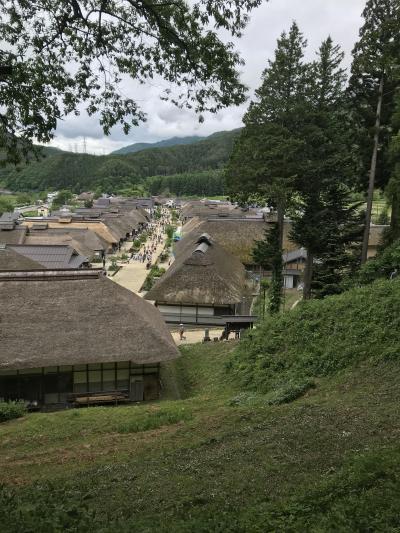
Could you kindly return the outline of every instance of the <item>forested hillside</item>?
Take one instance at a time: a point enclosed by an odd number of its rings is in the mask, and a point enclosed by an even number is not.
[[[140,184],[146,186],[146,178],[153,176],[176,176],[163,184],[160,179],[151,181],[151,190],[155,195],[168,187],[171,193],[190,194],[221,194],[222,188],[222,175],[214,171],[223,168],[229,157],[239,130],[215,134],[203,141],[187,145],[180,145],[141,151],[133,154],[100,156],[63,152],[48,156],[36,162],[32,162],[18,170],[8,168],[3,170],[0,178],[4,186],[17,191],[35,191],[49,189],[69,189],[77,193],[87,190],[101,189],[102,192],[116,192],[120,189],[134,187]],[[191,183],[187,189],[181,185],[183,179]],[[179,174],[186,174],[184,179],[175,178]],[[211,190],[208,184],[211,178],[213,185]],[[221,180],[215,188],[215,179]],[[190,177],[194,172],[196,177]],[[212,171],[209,175],[206,171]]]
[[[178,145],[183,145],[192,144],[206,139],[205,137],[195,136],[190,136],[186,137],[175,137],[158,142],[152,143],[136,143],[129,145],[117,150],[113,151],[111,155],[122,155],[130,153],[135,153],[142,150],[156,148],[161,148],[173,146]]]

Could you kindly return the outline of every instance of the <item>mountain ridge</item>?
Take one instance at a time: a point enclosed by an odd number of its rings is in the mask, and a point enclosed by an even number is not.
[[[117,150],[112,151],[109,155],[124,155],[138,152],[144,150],[156,148],[164,148],[173,146],[182,145],[192,144],[206,139],[207,137],[200,136],[196,136],[178,137],[175,136],[170,138],[156,142],[152,143],[139,142],[128,145]]]

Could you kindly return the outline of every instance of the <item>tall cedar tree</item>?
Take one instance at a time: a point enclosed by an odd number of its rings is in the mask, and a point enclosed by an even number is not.
[[[362,234],[362,219],[363,215],[359,208],[361,204],[351,204],[350,190],[344,185],[336,183],[322,192],[321,199],[322,208],[319,214],[319,220],[321,236],[324,241],[323,251],[319,254],[315,264],[311,288],[314,297],[319,298],[343,292],[343,281],[354,273],[358,265],[360,250],[360,242]]]
[[[392,134],[389,146],[389,159],[391,171],[390,179],[386,190],[386,194],[392,205],[391,225],[390,230],[386,236],[385,240],[388,245],[400,239],[400,90],[397,91],[395,102],[395,109],[392,118]]]
[[[269,228],[265,230],[265,239],[256,242],[253,253],[253,257],[256,264],[260,265],[263,269],[272,271],[273,279],[269,291],[269,312],[272,314],[279,312],[281,305],[282,295],[281,295],[283,283],[283,263],[282,252],[279,241],[280,237],[278,224],[275,224],[271,229]]]
[[[226,173],[228,192],[234,198],[244,201],[255,194],[259,194],[277,208],[277,230],[266,236],[266,244],[259,243],[256,257],[259,264],[269,263],[273,266],[270,302],[274,302],[270,311],[278,312],[280,308],[282,285],[282,262],[273,259],[282,255],[284,220],[285,211],[293,198],[293,192],[296,188],[297,169],[303,150],[303,142],[298,133],[298,125],[304,115],[305,109],[304,103],[309,71],[303,60],[306,42],[296,23],[293,23],[288,34],[284,32],[278,40],[274,60],[270,61],[262,76],[262,84],[256,92],[257,100],[252,102],[244,118],[245,126],[232,154]],[[261,256],[260,250],[264,250],[264,257]]]
[[[387,160],[387,152],[390,135],[390,126],[395,90],[399,85],[400,45],[400,0],[368,0],[363,16],[365,22],[360,31],[360,38],[353,51],[353,61],[349,89],[349,93],[352,99],[355,136],[358,140],[360,157],[360,175],[359,184],[364,190],[368,190],[367,207],[364,232],[362,261],[365,263],[369,237],[374,186],[385,187],[390,176],[390,167]],[[398,216],[398,208],[399,199],[396,195],[392,197],[394,218]]]
[[[301,130],[305,144],[303,158],[299,166],[299,194],[301,198],[301,207],[293,216],[292,240],[307,249],[307,258],[304,279],[304,299],[310,299],[312,292],[313,269],[316,258],[320,261],[328,251],[332,252],[335,247],[333,239],[337,238],[337,250],[339,255],[345,236],[340,227],[331,233],[326,233],[325,227],[327,211],[333,216],[331,223],[337,220],[337,224],[342,225],[347,211],[350,223],[354,214],[341,202],[337,207],[338,211],[336,215],[331,201],[332,195],[344,201],[342,185],[351,181],[354,177],[354,168],[345,101],[345,89],[346,75],[341,65],[344,55],[329,37],[320,47],[317,60],[312,65],[313,74],[308,101],[308,109],[301,126]]]
[[[142,84],[157,78],[166,80],[168,88],[161,97],[179,106],[185,106],[198,112],[215,111],[232,104],[236,105],[244,101],[246,87],[240,82],[238,68],[243,63],[231,43],[224,43],[220,37],[220,29],[239,38],[249,19],[249,11],[260,4],[262,0],[198,0],[191,2],[184,0],[165,1],[107,0],[54,0],[42,2],[32,2],[24,0],[2,0],[0,4],[0,32],[2,43],[0,54],[0,144],[6,156],[2,161],[19,162],[22,155],[29,156],[33,138],[44,144],[50,140],[59,120],[69,113],[77,113],[84,104],[88,115],[98,114],[105,135],[115,124],[120,124],[126,133],[146,118],[138,101],[121,94],[120,87],[123,78],[130,78]]]

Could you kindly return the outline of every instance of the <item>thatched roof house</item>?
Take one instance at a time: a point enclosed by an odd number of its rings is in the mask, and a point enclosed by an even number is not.
[[[32,226],[25,240],[25,244],[38,245],[62,244],[71,246],[81,254],[91,259],[102,256],[108,249],[108,243],[103,240],[93,231],[88,229],[66,228],[48,228],[46,223],[42,229],[37,228],[38,224]]]
[[[191,242],[203,233],[209,234],[214,241],[225,248],[226,250],[240,260],[245,265],[250,267],[253,263],[252,252],[256,241],[265,239],[265,230],[271,227],[273,224],[261,219],[242,218],[234,219],[212,219],[202,220],[198,218],[194,218],[183,226],[183,239],[177,243],[175,248],[177,257],[181,253],[181,249],[185,246],[185,242]],[[284,251],[291,251],[299,247],[290,241],[288,236],[290,231],[290,223],[286,222],[284,232]]]
[[[100,270],[51,271],[42,271],[0,273],[0,292],[2,296],[2,304],[0,308],[0,321],[2,325],[0,333],[1,350],[0,355],[0,397],[32,399],[41,403],[67,403],[70,394],[80,393],[85,394],[104,391],[124,391],[133,399],[150,399],[158,396],[159,381],[158,366],[160,362],[176,358],[179,354],[171,335],[157,309],[141,298],[105,277]]]
[[[94,232],[107,246],[107,251],[111,251],[116,248],[119,240],[102,221],[76,220],[54,219],[50,218],[43,221],[47,223],[49,229],[62,229],[66,232],[71,229],[90,230]],[[32,220],[23,221],[24,226],[31,228],[38,223]]]
[[[177,312],[177,305],[182,311],[182,305],[188,314],[215,315],[235,314],[236,306],[241,305],[246,293],[246,287],[245,270],[240,261],[215,242],[209,236],[204,234],[195,240],[183,250],[165,274],[159,279],[151,290],[146,294],[145,298],[155,302],[162,312],[167,314]]]

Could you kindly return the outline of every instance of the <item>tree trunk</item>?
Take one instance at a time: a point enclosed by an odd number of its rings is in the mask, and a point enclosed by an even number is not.
[[[374,143],[369,178],[369,182],[366,215],[362,249],[361,264],[365,264],[367,260],[369,239],[371,222],[371,216],[372,210],[375,181],[379,143],[381,120],[382,104],[383,100],[384,78],[384,73],[382,73],[379,89],[375,127]]]
[[[307,256],[304,275],[304,280],[303,297],[306,301],[307,300],[311,299],[311,287],[313,272],[313,261],[314,259],[313,254],[308,251],[307,252]]]
[[[277,208],[277,223],[279,230],[279,244],[282,252],[283,248],[283,244],[284,224],[284,219],[285,209],[283,203],[278,203]]]
[[[276,248],[272,264],[272,279],[270,291],[270,310],[271,314],[279,313],[281,308],[282,300],[283,276],[283,263],[282,259],[283,245],[284,219],[284,214],[285,210],[283,202],[279,202],[277,206],[277,222],[278,236],[276,244]]]
[[[391,203],[391,221],[390,238],[391,242],[400,239],[400,199],[399,194],[396,189],[392,196]]]

